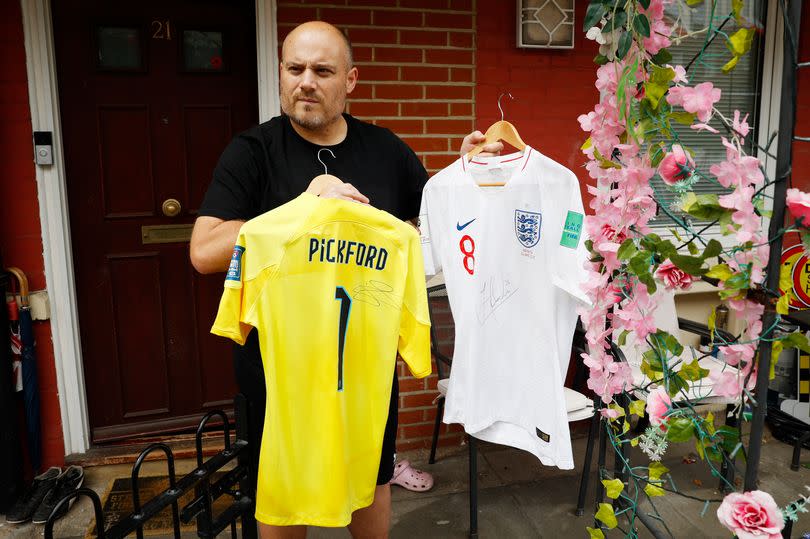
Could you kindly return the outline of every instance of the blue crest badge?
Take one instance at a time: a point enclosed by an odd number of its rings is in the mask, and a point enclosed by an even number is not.
[[[236,245],[233,250],[229,268],[226,274],[225,281],[232,281],[241,282],[242,270],[241,259],[245,250],[244,246]]]
[[[515,210],[515,231],[517,238],[522,245],[527,248],[531,248],[539,242],[542,219],[542,215],[538,212],[531,212],[519,210]]]

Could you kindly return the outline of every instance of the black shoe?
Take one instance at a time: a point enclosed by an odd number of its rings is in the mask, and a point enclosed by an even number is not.
[[[45,472],[35,477],[33,483],[23,495],[12,507],[8,512],[6,516],[6,522],[12,524],[22,523],[28,521],[49,492],[55,487],[57,479],[61,473],[61,469],[57,467],[51,467]]]
[[[45,497],[34,513],[31,521],[35,524],[41,524],[46,523],[51,513],[62,498],[78,489],[83,483],[84,475],[82,467],[73,465],[67,468],[58,478],[55,486]],[[68,503],[62,505],[60,510],[54,519],[58,519],[65,515],[75,500],[75,498]]]

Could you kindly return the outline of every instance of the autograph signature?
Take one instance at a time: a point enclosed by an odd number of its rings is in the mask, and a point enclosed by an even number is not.
[[[401,302],[397,296],[393,293],[393,287],[383,282],[374,280],[370,280],[366,284],[357,286],[353,290],[352,297],[354,301],[361,301],[378,307],[383,305],[395,308],[399,308]]]
[[[513,295],[517,292],[517,288],[513,286],[510,280],[502,277],[491,277],[489,280],[485,281],[481,287],[477,312],[478,319],[479,323],[483,325],[490,316]]]

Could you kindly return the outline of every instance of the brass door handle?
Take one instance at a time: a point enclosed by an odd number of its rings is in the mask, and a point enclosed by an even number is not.
[[[162,207],[162,211],[165,216],[170,217],[174,217],[178,215],[181,211],[182,207],[179,201],[173,198],[169,198],[163,202]]]

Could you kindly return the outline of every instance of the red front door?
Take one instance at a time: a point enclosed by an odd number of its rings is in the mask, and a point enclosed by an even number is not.
[[[258,122],[254,2],[245,0],[110,2],[105,0],[52,3],[62,127],[84,370],[93,441],[97,443],[144,434],[185,429],[195,424],[206,409],[228,406],[235,392],[230,345],[209,334],[224,276],[198,276],[191,267],[188,255],[188,235],[220,153],[234,134]]]

